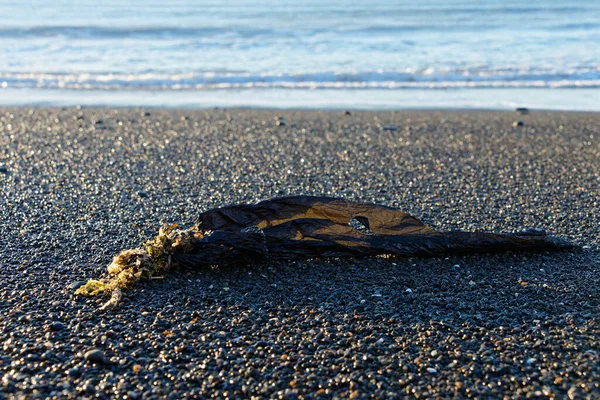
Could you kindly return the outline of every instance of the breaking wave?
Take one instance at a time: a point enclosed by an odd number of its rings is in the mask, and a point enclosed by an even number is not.
[[[317,89],[441,89],[482,88],[600,88],[600,67],[577,67],[564,70],[549,69],[487,68],[458,69],[430,68],[416,70],[410,69],[398,71],[332,72],[315,72],[280,74],[258,74],[239,72],[188,72],[184,73],[150,72],[132,74],[115,72],[99,73],[84,73],[10,72],[0,73],[0,86],[6,88],[31,88],[105,90],[201,90],[258,88]]]

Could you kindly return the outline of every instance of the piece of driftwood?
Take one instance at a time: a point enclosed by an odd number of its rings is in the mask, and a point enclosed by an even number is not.
[[[400,256],[441,256],[451,254],[482,253],[512,251],[545,251],[567,249],[574,247],[569,242],[537,230],[508,234],[473,232],[439,232],[400,210],[380,205],[350,201],[338,198],[306,196],[294,196],[268,200],[252,205],[244,204],[228,206],[203,212],[195,226],[186,230],[176,229],[176,225],[162,226],[157,237],[137,249],[126,250],[116,256],[108,268],[110,279],[106,281],[90,281],[75,292],[84,295],[94,295],[105,292],[114,293],[106,307],[116,304],[120,298],[120,289],[128,287],[141,278],[151,278],[177,266],[196,268],[215,265],[224,266],[259,262],[265,260],[295,260],[325,257],[354,257],[386,254]]]

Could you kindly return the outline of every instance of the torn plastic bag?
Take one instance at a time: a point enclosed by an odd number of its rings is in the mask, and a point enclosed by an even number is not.
[[[335,198],[307,196],[295,196],[267,200],[253,205],[243,204],[208,210],[200,215],[198,223],[188,230],[178,230],[175,225],[161,227],[158,236],[144,244],[143,248],[127,250],[116,256],[108,268],[111,278],[108,282],[92,281],[77,290],[78,294],[89,295],[113,291],[112,304],[117,302],[122,288],[129,286],[141,278],[151,278],[176,266],[197,268],[214,265],[224,266],[252,263],[268,260],[295,260],[325,257],[354,257],[386,254],[400,256],[441,256],[451,254],[513,251],[554,250],[573,248],[569,242],[537,230],[511,234],[500,234],[477,232],[439,232],[400,210],[384,206]]]
[[[276,260],[292,260],[323,257],[369,256],[383,254],[390,254],[402,256],[434,256],[452,253],[463,253],[561,249],[572,245],[561,239],[547,235],[542,231],[530,231],[513,234],[475,233],[459,232],[438,232],[415,218],[397,209],[373,204],[354,202],[336,198],[301,196],[295,196],[264,201],[254,205],[236,205],[206,211],[200,215],[199,225],[203,230],[238,235],[255,235],[254,227],[263,232],[266,250],[264,256]],[[192,253],[202,253],[203,241],[198,241]],[[181,260],[188,258],[184,253],[175,258]],[[224,239],[221,235],[218,241],[222,243]]]

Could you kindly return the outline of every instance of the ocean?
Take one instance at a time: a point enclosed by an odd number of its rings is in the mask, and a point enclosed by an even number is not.
[[[324,108],[466,108],[501,109],[522,106],[551,109],[600,110],[600,0],[496,1],[444,0],[300,1],[150,1],[146,0],[28,1],[0,1],[0,105],[112,105],[194,107],[271,107]]]

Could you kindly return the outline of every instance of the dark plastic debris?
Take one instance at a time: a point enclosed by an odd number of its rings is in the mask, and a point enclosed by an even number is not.
[[[117,255],[107,269],[110,276],[109,280],[91,280],[77,289],[75,293],[90,296],[111,292],[113,296],[101,309],[114,308],[121,300],[121,290],[129,287],[142,278],[149,279],[178,266],[197,268],[212,265],[236,265],[271,260],[296,260],[323,257],[354,257],[386,254],[400,256],[439,256],[454,253],[469,253],[568,249],[574,247],[570,243],[537,230],[513,234],[454,232],[439,232],[400,210],[384,206],[325,197],[297,196],[267,200],[254,205],[241,204],[210,210],[201,214],[197,225],[187,230],[178,230],[176,225],[164,225],[157,236],[139,248],[126,250]]]
[[[510,234],[455,232],[439,232],[400,210],[384,206],[350,201],[336,198],[305,196],[295,196],[269,200],[253,205],[235,205],[206,211],[200,215],[199,229],[212,232],[193,244],[191,252],[172,255],[174,262],[187,265],[224,264],[260,261],[264,259],[279,260],[295,260],[322,257],[350,257],[386,254],[402,256],[435,256],[456,253],[470,253],[567,249],[574,247],[570,243],[539,230]]]

